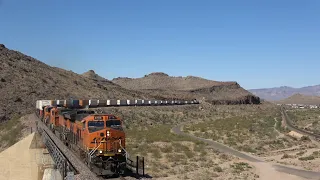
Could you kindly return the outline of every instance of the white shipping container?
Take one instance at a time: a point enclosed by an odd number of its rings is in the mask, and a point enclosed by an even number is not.
[[[37,100],[36,107],[38,109],[43,110],[43,107],[46,106],[51,105],[51,100]]]

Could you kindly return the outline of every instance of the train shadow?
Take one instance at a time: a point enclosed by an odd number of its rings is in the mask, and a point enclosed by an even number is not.
[[[124,175],[121,176],[124,177],[130,177],[138,179],[144,178],[142,179],[150,179],[153,177],[147,174],[142,175],[144,174],[138,174],[132,171],[128,170]]]
[[[153,177],[147,174],[145,174],[143,175],[142,173],[140,174],[133,171],[129,169],[126,169],[125,173],[121,175],[117,174],[107,176],[103,176],[103,179],[120,179],[118,178],[123,179],[131,177],[129,178],[131,179],[133,178],[138,179],[152,179]]]
[[[151,176],[147,174],[144,175],[138,174],[132,172],[128,172],[122,175],[116,175],[108,176],[104,176],[104,179],[113,179],[124,178],[124,179],[128,177],[138,179],[152,179],[152,176]]]

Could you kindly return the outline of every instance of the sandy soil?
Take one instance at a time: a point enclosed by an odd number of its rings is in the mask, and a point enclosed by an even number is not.
[[[33,153],[27,150],[31,143],[34,136],[34,134],[32,134],[27,137],[26,138],[7,149],[0,154],[0,171],[1,169],[0,175],[0,179],[7,180],[24,180],[37,179],[38,174],[37,165],[35,161],[33,160],[34,158]]]
[[[304,178],[293,175],[282,173],[277,171],[268,163],[260,162],[262,163],[249,163],[256,167],[256,172],[259,176],[258,180],[307,180]]]
[[[45,149],[30,149],[31,144],[35,142],[34,141],[35,133],[32,133],[25,138],[20,141],[2,152],[1,151],[0,158],[0,180],[37,180],[42,179],[43,173],[46,168],[53,168],[53,162],[51,156],[47,153]],[[60,178],[56,174],[57,178],[57,180]],[[58,172],[54,170],[54,174]]]
[[[276,166],[272,166],[278,163],[279,163],[284,153],[283,151],[275,151],[273,152],[268,152],[269,156],[267,157],[256,157],[243,152],[242,153],[260,160],[264,159],[266,162],[242,160],[252,166],[254,170],[253,173],[258,175],[258,177],[254,176],[254,179],[273,180],[273,179],[290,180],[304,180],[307,178],[305,178],[291,174],[293,172],[289,172],[287,171],[292,171],[296,172],[296,170],[292,169],[293,170],[287,169],[283,172]],[[300,164],[296,163],[296,166],[293,166],[292,163],[280,163],[285,165],[288,167],[293,167],[299,169],[301,169],[306,166],[310,167],[304,169],[311,170],[312,170],[316,172],[319,172],[319,168],[318,164],[320,164],[317,160],[318,159],[312,160],[315,162],[301,162],[297,156],[296,162],[299,160]],[[307,156],[311,154],[315,151],[320,149],[314,148],[317,146],[311,142],[306,145],[300,146],[296,146],[292,148],[287,148],[287,151],[294,153],[300,152],[302,148],[303,149],[308,152],[306,152],[303,156]],[[215,143],[210,144],[217,147],[217,144]],[[226,148],[219,148],[223,150],[223,153],[225,149],[226,151]],[[231,179],[239,179],[237,178],[231,177],[233,178]],[[289,161],[286,159],[282,160],[285,161]],[[210,142],[214,142],[211,139]],[[269,158],[271,154],[272,158]],[[248,178],[246,179],[250,179],[252,178]],[[267,161],[272,161],[270,162]]]
[[[259,162],[255,163],[251,162],[247,162],[252,168],[242,172],[238,173],[231,172],[229,167],[228,166],[233,163],[238,162],[246,162],[242,160],[236,159],[222,165],[223,169],[223,172],[214,172],[214,170],[210,168],[208,170],[207,168],[201,169],[183,174],[172,176],[167,177],[155,178],[153,179],[174,180],[190,179],[209,180],[219,180],[232,179],[237,180],[241,179],[252,180],[307,180],[307,179],[293,175],[279,172],[274,168],[271,164],[263,162]]]
[[[293,166],[302,168],[306,170],[315,171],[319,172],[320,170],[320,165],[319,167],[320,162],[320,158],[316,157],[312,160],[309,160],[305,161],[299,160],[299,158],[304,157],[306,157],[312,155],[313,152],[320,151],[320,149],[318,148],[313,148],[311,149],[304,149],[306,150],[299,149],[292,151],[288,151],[281,153],[283,154],[279,154],[272,156],[271,156],[264,158],[268,161],[271,161],[280,163],[281,164]],[[287,158],[283,158],[284,154],[287,154],[288,156]]]

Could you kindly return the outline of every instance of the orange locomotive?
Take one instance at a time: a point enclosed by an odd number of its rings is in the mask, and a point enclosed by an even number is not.
[[[71,109],[63,107],[53,106],[50,105],[43,108],[43,116],[42,120],[66,145],[68,147],[76,152],[96,174],[101,175],[123,174],[125,170],[126,166],[125,135],[122,126],[122,120],[111,114],[99,114],[92,110],[78,109]]]

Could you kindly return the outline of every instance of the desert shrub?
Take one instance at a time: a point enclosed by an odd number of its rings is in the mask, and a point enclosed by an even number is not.
[[[149,152],[153,154],[153,157],[157,158],[155,159],[160,159],[162,156],[160,150],[157,148],[151,148],[150,147]]]
[[[314,156],[310,155],[311,156],[301,157],[300,156],[299,160],[304,161],[313,160],[316,158]]]
[[[179,162],[183,159],[185,159],[185,155],[181,154],[173,153],[169,153],[171,154],[167,154],[166,157],[169,161],[170,162]]]
[[[221,167],[220,166],[216,166],[215,168],[214,166],[214,171],[217,172],[222,172],[223,171]]]
[[[160,147],[161,152],[165,153],[169,153],[173,151],[173,147],[170,145],[166,145],[165,147],[161,148]]]
[[[282,159],[292,158],[292,156],[285,153],[281,158]]]
[[[235,163],[229,166],[233,168],[233,172],[235,173],[239,173],[245,171],[250,168],[251,168],[253,167],[249,166],[249,164],[244,162],[238,162],[240,163]]]
[[[300,156],[304,154],[306,152],[303,151],[301,151],[295,154],[298,156]]]
[[[312,156],[316,157],[314,158],[319,158],[320,156],[320,151],[314,151],[312,154]]]
[[[302,136],[300,140],[303,141],[311,141],[309,137],[307,136]]]
[[[5,147],[9,147],[16,143],[22,135],[22,131],[24,127],[20,120],[20,117],[15,115],[12,119],[2,123],[0,123],[0,131],[4,132],[0,134],[0,140],[1,144],[6,144]]]

